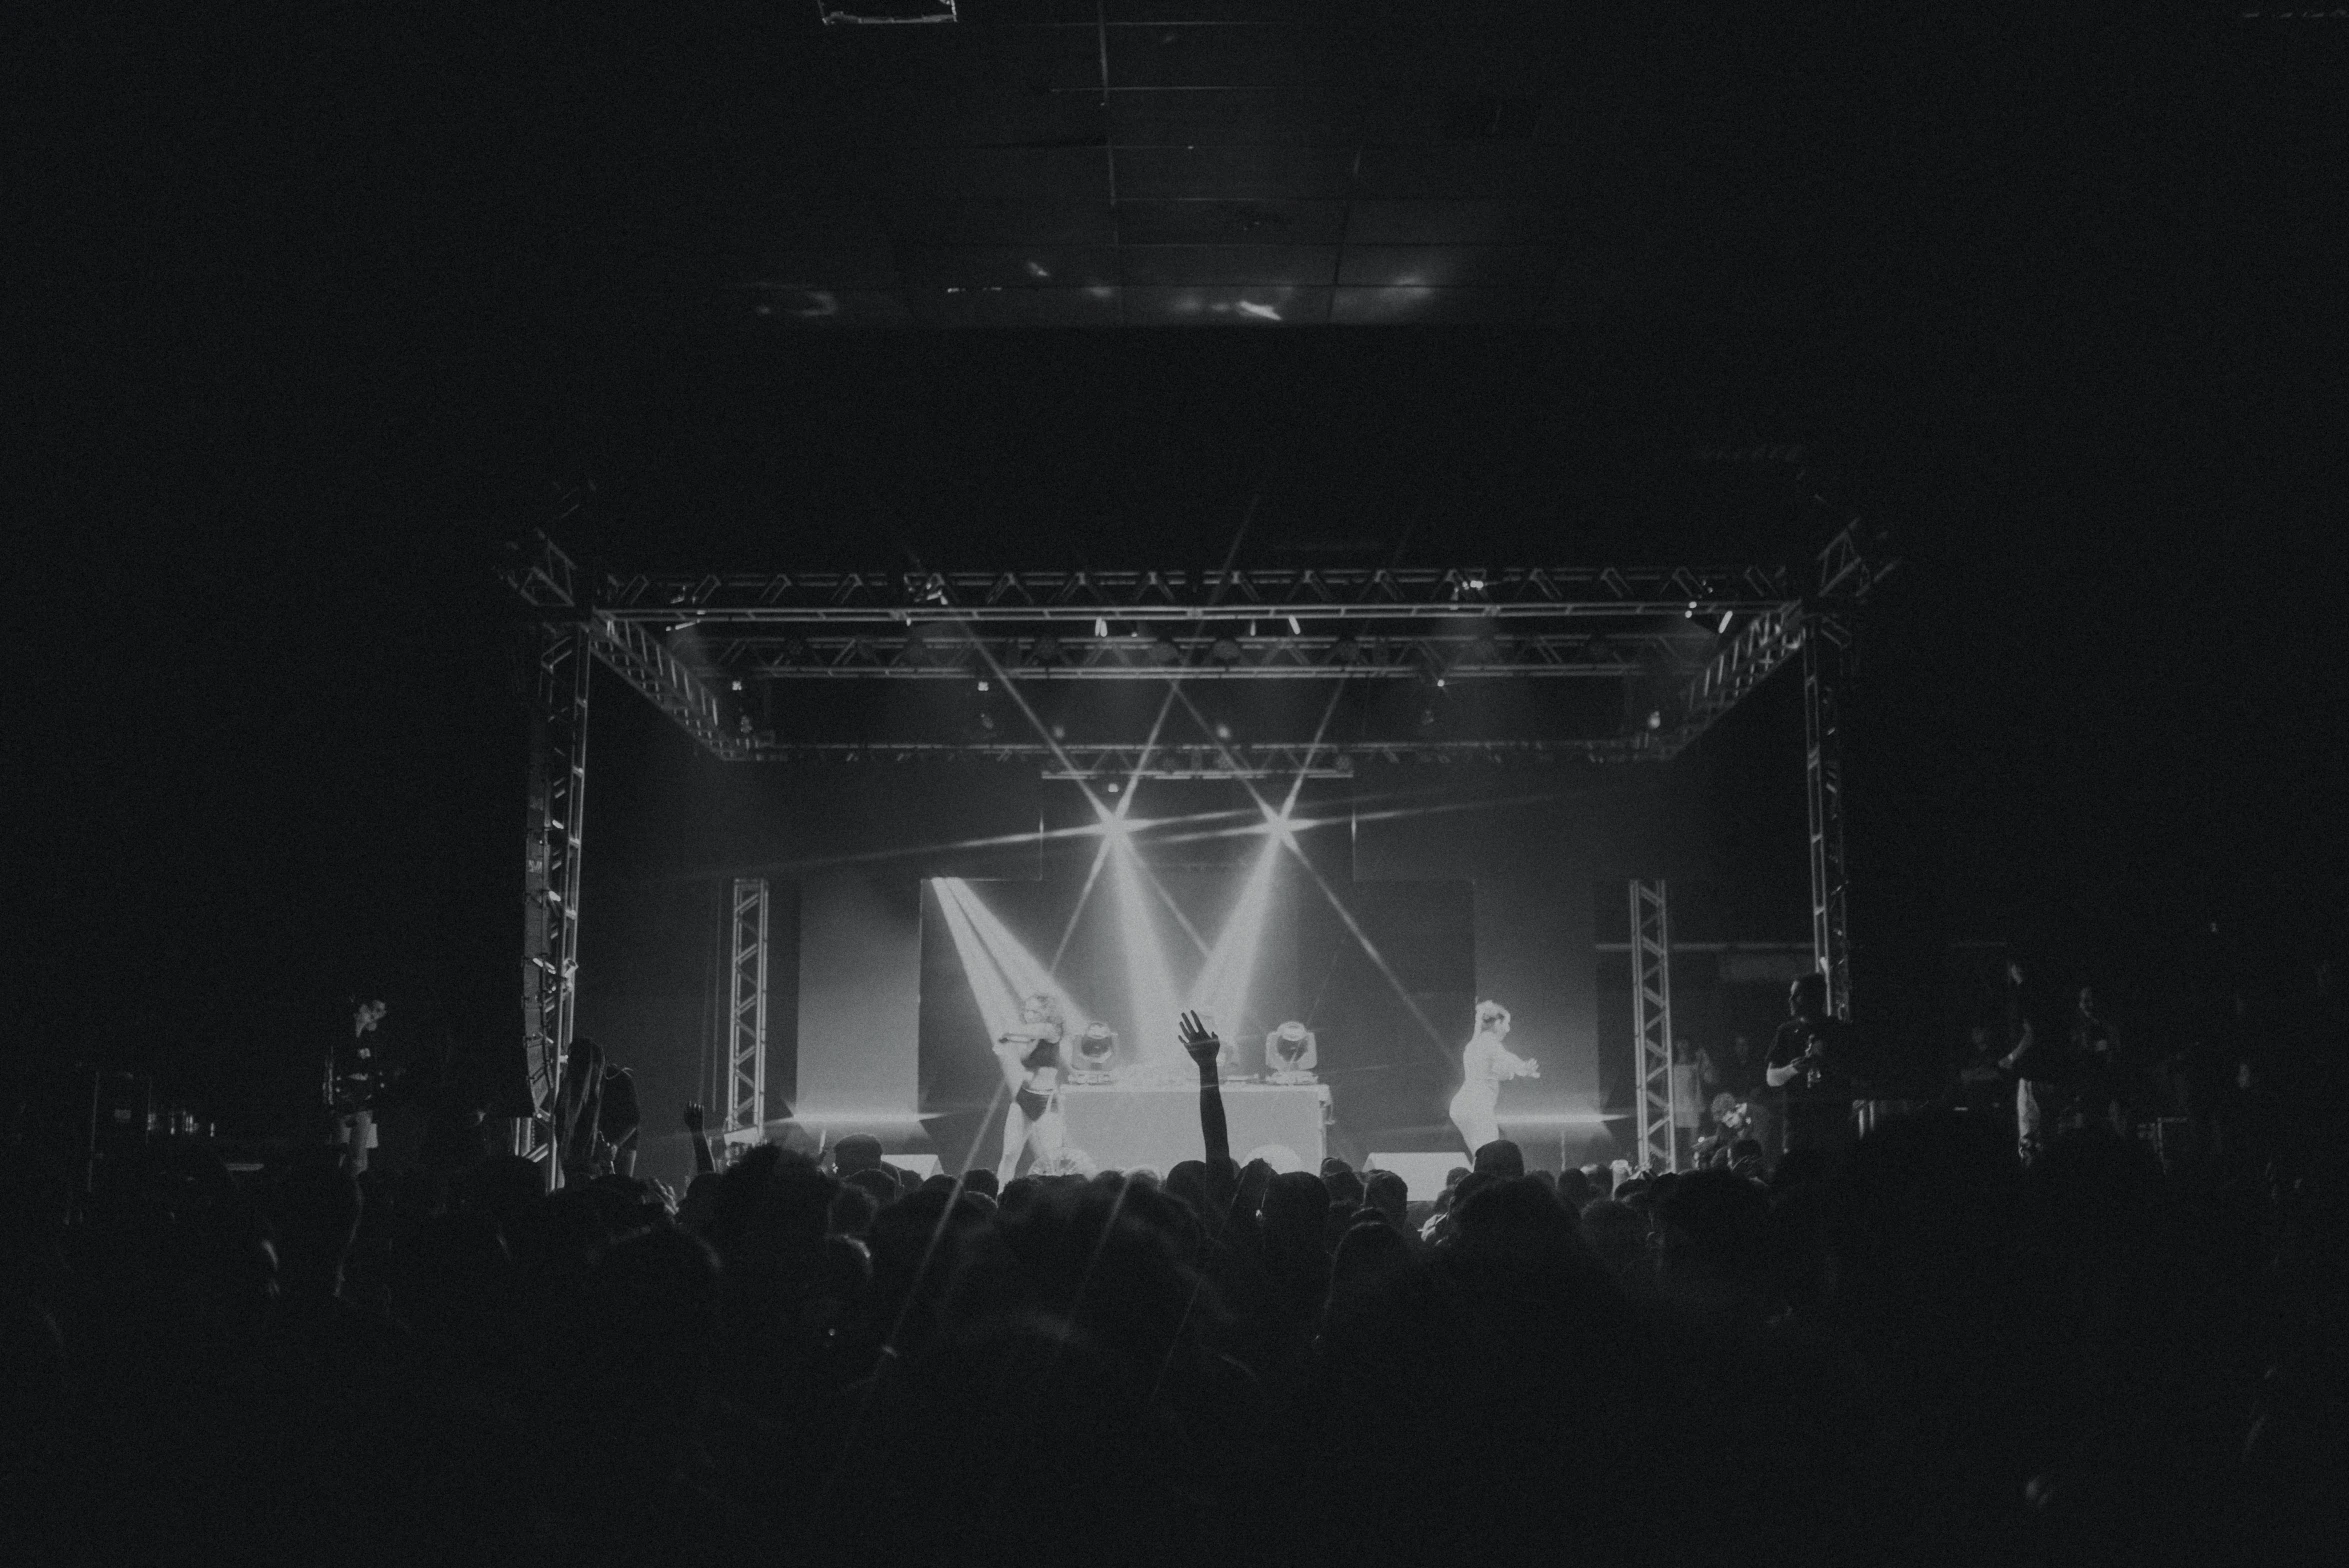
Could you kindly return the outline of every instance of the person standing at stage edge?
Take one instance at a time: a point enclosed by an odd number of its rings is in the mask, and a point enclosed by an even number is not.
[[[1852,1034],[1849,1025],[1827,1013],[1825,976],[1813,973],[1795,980],[1788,990],[1788,1018],[1779,1026],[1767,1056],[1765,1075],[1767,1086],[1782,1098],[1786,1149],[1790,1152],[1804,1148],[1837,1149],[1850,1142],[1852,1097]]]

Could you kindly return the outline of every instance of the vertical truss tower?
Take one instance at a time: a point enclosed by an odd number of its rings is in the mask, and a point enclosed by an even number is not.
[[[768,973],[768,884],[764,878],[738,878],[733,881],[731,904],[730,1029],[723,1133],[729,1143],[745,1135],[755,1140],[765,1125]]]
[[[1848,643],[1848,630],[1832,615],[1815,616],[1802,648],[1812,937],[1815,960],[1827,984],[1829,1011],[1847,1023],[1851,1016],[1851,962],[1847,906],[1848,877],[1845,858],[1840,703]]]
[[[1653,1171],[1676,1170],[1676,1093],[1672,1060],[1670,941],[1666,883],[1659,879],[1629,883],[1633,965],[1633,1004],[1638,1066],[1636,1165]]]
[[[582,628],[552,622],[535,629],[535,700],[531,710],[525,852],[525,891],[522,988],[525,1058],[531,1115],[514,1123],[512,1151],[542,1162],[550,1188],[560,1182],[560,1161],[555,1152],[551,1109],[574,1026],[579,926],[579,890],[585,794],[590,655]]]

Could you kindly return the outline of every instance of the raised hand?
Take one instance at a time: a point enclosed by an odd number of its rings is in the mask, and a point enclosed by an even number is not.
[[[685,1105],[683,1115],[684,1124],[689,1133],[700,1135],[704,1127],[704,1111],[702,1106],[696,1103]]]
[[[1204,1023],[1197,1011],[1187,1011],[1180,1015],[1178,1023],[1178,1038],[1186,1053],[1203,1072],[1215,1066],[1222,1049],[1222,1043],[1218,1035]]]

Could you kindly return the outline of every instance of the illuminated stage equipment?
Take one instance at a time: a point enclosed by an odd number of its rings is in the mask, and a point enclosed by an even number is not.
[[[1119,1043],[1118,1035],[1104,1023],[1096,1020],[1074,1039],[1073,1046],[1075,1065],[1071,1075],[1071,1083],[1107,1083],[1115,1067]]]
[[[1814,953],[1838,1017],[1850,1007],[1837,684],[1850,638],[1848,614],[1892,566],[1856,522],[1841,528],[1810,568],[1561,566],[1079,571],[585,573],[543,533],[517,549],[506,580],[538,617],[525,857],[524,1012],[535,1119],[517,1124],[516,1151],[545,1157],[544,1112],[574,1029],[590,658],[600,660],[722,761],[961,756],[1034,764],[1046,778],[1342,780],[1363,762],[1669,761],[1772,673],[1802,654]],[[1317,682],[1339,694],[1399,691],[1429,670],[1443,672],[1450,702],[1439,740],[1401,718],[1390,732],[1368,722],[1295,734],[1185,708],[1207,738],[1100,734],[1098,710],[1044,720],[1034,703],[1106,682],[1145,682],[1171,692],[1232,682]],[[775,719],[775,692],[845,681],[976,681],[1002,681],[994,729],[977,726],[966,708],[916,734],[841,733]],[[1642,682],[1637,722],[1575,727],[1535,723],[1580,686]],[[1477,704],[1522,682],[1546,686],[1542,705]]]

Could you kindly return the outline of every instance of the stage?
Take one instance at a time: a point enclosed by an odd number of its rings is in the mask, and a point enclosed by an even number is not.
[[[1204,1158],[1197,1086],[1069,1085],[1060,1092],[1069,1151],[1080,1153],[1097,1168],[1127,1170],[1145,1166],[1164,1174],[1179,1162]],[[1221,1088],[1232,1156],[1242,1163],[1263,1156],[1278,1169],[1318,1170],[1325,1153],[1325,1130],[1333,1116],[1330,1090],[1326,1084],[1289,1085],[1226,1083]],[[1283,1149],[1295,1160],[1281,1158]]]

